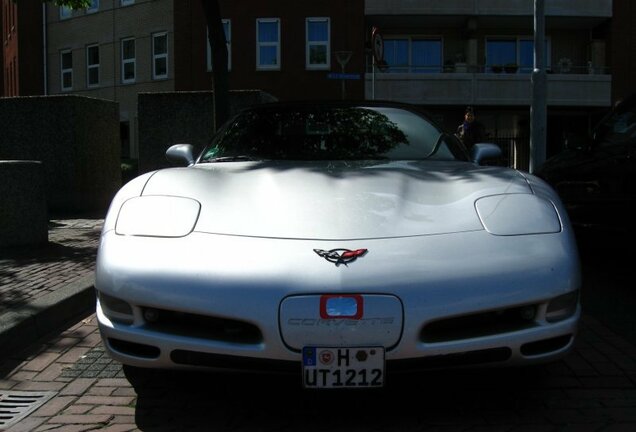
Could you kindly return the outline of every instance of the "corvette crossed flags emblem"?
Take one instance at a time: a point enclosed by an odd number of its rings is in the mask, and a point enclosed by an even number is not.
[[[358,249],[354,250],[344,249],[333,249],[328,251],[320,249],[314,249],[314,252],[328,261],[335,264],[337,267],[341,264],[347,265],[349,263],[355,261],[358,257],[362,257],[367,253],[367,249]]]

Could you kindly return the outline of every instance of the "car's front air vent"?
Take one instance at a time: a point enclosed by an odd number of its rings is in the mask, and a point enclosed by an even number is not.
[[[112,338],[108,338],[108,342],[113,350],[126,355],[148,359],[154,359],[159,357],[160,353],[160,349],[154,346],[143,344]]]
[[[145,320],[145,329],[173,335],[244,344],[257,344],[263,341],[262,333],[257,326],[241,321],[189,313],[150,308],[144,308],[143,312]]]
[[[527,343],[521,346],[521,353],[526,356],[530,356],[546,354],[563,349],[569,344],[572,339],[572,335],[566,335],[553,338]]]
[[[423,327],[420,336],[422,342],[431,343],[461,340],[517,331],[535,326],[536,306],[530,305],[507,309],[460,316],[431,322]]]
[[[512,352],[510,348],[506,347],[500,347],[481,350],[463,352],[444,355],[438,355],[418,358],[388,361],[386,369],[390,372],[412,372],[420,370],[484,365],[491,363],[504,362],[510,359]]]
[[[293,361],[275,360],[224,355],[185,350],[173,350],[170,355],[173,362],[183,365],[207,367],[249,371],[284,372],[298,372],[300,366],[299,362]]]

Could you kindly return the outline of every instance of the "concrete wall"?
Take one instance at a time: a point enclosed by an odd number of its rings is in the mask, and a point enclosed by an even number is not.
[[[130,5],[122,6],[120,0],[101,0],[97,12],[88,12],[83,9],[73,11],[72,16],[66,19],[60,19],[59,8],[52,3],[47,3],[47,20],[48,38],[47,42],[48,84],[50,94],[77,94],[90,97],[118,101],[120,109],[120,121],[129,122],[130,132],[130,153],[121,156],[136,158],[138,154],[137,141],[137,94],[143,92],[166,92],[175,90],[174,75],[174,41],[173,8],[174,0],[137,0]],[[167,33],[168,49],[168,78],[154,78],[152,72],[152,35],[156,33]],[[130,83],[122,83],[121,41],[125,38],[135,38],[135,81]],[[87,76],[86,46],[98,44],[100,61],[99,68],[99,84],[88,87]],[[61,90],[61,54],[62,50],[71,50],[73,66],[73,82],[71,90]]]
[[[194,145],[196,153],[200,152],[209,141],[214,132],[213,92],[204,91],[196,92],[144,93],[138,95],[139,139],[139,174],[170,166],[165,157],[165,152],[171,145],[179,143],[188,143]],[[256,104],[274,101],[274,97],[266,93],[256,90],[230,91],[230,112],[234,113],[245,107]]]
[[[375,77],[375,99],[384,99],[418,104],[435,105],[472,105],[529,106],[531,99],[531,78],[529,74],[475,74],[471,73],[425,74],[378,73]],[[551,74],[547,77],[547,102],[549,106],[595,107],[606,107],[610,105],[611,75]],[[373,93],[373,84],[371,74],[366,74],[366,95],[370,98]]]
[[[60,96],[12,98],[0,99],[0,159],[11,160],[42,160],[47,204],[52,212],[88,212],[105,210],[121,183],[118,107],[117,103],[78,96]]]
[[[42,244],[48,242],[48,219],[42,165],[40,161],[6,161],[0,160],[0,250],[5,247],[13,246]]]

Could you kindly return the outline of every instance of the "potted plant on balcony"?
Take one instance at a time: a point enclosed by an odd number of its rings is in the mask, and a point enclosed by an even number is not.
[[[571,72],[573,63],[571,59],[565,57],[558,59],[557,65],[559,73],[565,74]]]
[[[492,65],[491,66],[491,71],[494,73],[500,73],[503,71],[503,67],[502,65],[494,64]]]
[[[460,73],[466,73],[468,70],[464,53],[462,52],[457,52],[455,55],[455,62],[454,66],[455,72]]]
[[[518,69],[518,65],[515,63],[509,63],[504,66],[504,71],[507,73],[517,73]]]

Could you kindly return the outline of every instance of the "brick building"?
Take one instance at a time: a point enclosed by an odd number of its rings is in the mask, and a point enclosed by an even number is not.
[[[351,53],[345,71],[363,76],[365,55],[364,14],[364,0],[323,0],[319,2],[310,2],[294,0],[280,0],[273,2],[219,0],[228,42],[230,89],[261,89],[282,100],[305,99],[341,99],[341,81],[328,78],[329,72],[342,72],[337,57],[339,52]],[[175,2],[175,73],[177,90],[195,90],[211,88],[212,78],[210,56],[203,13],[200,2],[190,0]],[[364,95],[363,80],[346,81],[346,93],[351,98],[363,99]]]
[[[448,0],[443,2],[400,0],[365,0],[365,11],[368,33],[373,25],[381,29],[384,38],[386,67],[373,74],[369,68],[366,75],[366,96],[425,105],[449,130],[454,130],[463,118],[463,111],[467,105],[475,106],[478,117],[485,125],[490,136],[488,140],[497,142],[508,154],[510,163],[522,169],[528,169],[528,143],[530,131],[531,77],[534,49],[533,2],[526,0]],[[548,156],[561,151],[564,137],[573,130],[591,127],[611,103],[612,70],[610,57],[612,8],[612,0],[562,0],[557,2],[545,1],[548,126],[547,147]],[[614,0],[627,3],[631,0]]]
[[[0,64],[2,64],[2,79],[0,83],[0,95],[7,96],[19,96],[39,95],[45,93],[44,72],[44,61],[42,47],[43,37],[42,2],[38,0],[22,0],[18,3],[11,0],[1,0],[1,10],[0,29],[2,36],[2,48],[0,52]]]
[[[200,1],[188,0],[93,0],[91,6],[84,10],[72,10],[51,5],[46,6],[46,34],[47,94],[70,93],[116,101],[120,107],[122,155],[134,158],[138,156],[137,94],[144,92],[189,91],[212,89],[211,55],[207,39],[207,30]],[[301,2],[290,0],[271,2],[219,0],[228,42],[230,89],[260,89],[282,100],[305,98],[340,98],[342,94],[342,81],[328,78],[329,72],[342,70],[337,60],[340,50],[351,53],[345,70],[363,76],[364,60],[364,0],[327,0],[319,2]],[[363,80],[346,82],[347,97],[364,98]]]
[[[450,130],[460,122],[465,105],[473,105],[495,141],[499,142],[523,168],[528,139],[533,39],[532,1],[525,0],[448,0],[442,3],[430,0],[326,0],[319,2],[280,0],[270,2],[218,0],[228,40],[230,89],[261,89],[282,100],[306,98],[341,98],[343,83],[328,74],[343,71],[336,57],[351,53],[344,71],[361,76],[360,80],[344,81],[347,98],[374,98],[409,102],[424,106]],[[138,92],[211,90],[213,77],[202,9],[199,0],[93,0],[91,8],[72,12],[47,3],[44,25],[40,0],[2,0],[3,68],[2,95],[75,93],[114,100],[120,104],[123,154],[136,157],[138,148],[136,105]],[[562,0],[546,3],[546,60],[548,71],[548,156],[560,151],[563,138],[573,129],[590,126],[616,99],[633,90],[634,60],[636,6],[632,0]],[[369,65],[370,28],[378,27],[384,37],[386,68],[373,70]],[[44,43],[18,44],[21,38]]]
[[[612,36],[611,37],[612,43],[611,56],[612,78],[612,97],[613,103],[624,98],[630,94],[636,93],[636,83],[633,78],[636,74],[636,3],[632,0],[613,0]]]
[[[70,93],[115,101],[119,103],[122,147],[122,156],[135,158],[138,154],[137,123],[137,94],[142,92],[170,91],[175,90],[172,48],[173,38],[173,0],[93,0],[91,7],[84,10],[73,10],[48,4],[46,14],[48,39],[47,44],[47,79],[49,94],[61,94]]]

